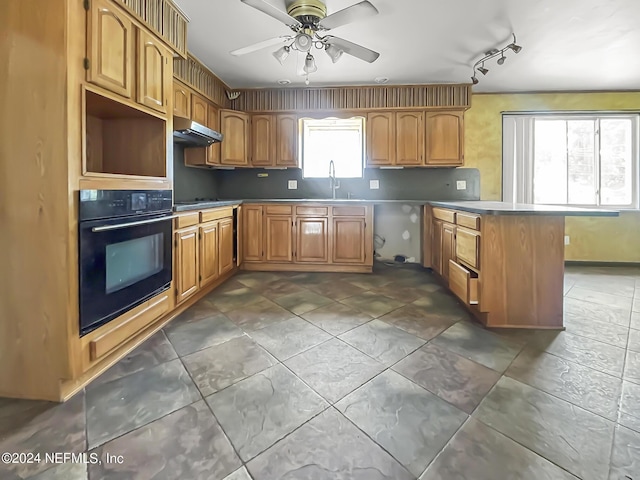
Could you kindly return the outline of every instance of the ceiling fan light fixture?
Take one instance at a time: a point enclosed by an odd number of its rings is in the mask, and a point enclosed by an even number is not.
[[[298,50],[303,52],[307,52],[311,49],[313,44],[313,40],[311,36],[305,33],[299,33],[296,37],[294,41],[294,48]]]
[[[305,58],[305,64],[303,68],[303,71],[308,74],[313,73],[317,71],[317,68],[314,57],[309,53],[308,52]]]
[[[344,52],[342,49],[340,49],[333,45],[330,44],[326,46],[325,50],[327,54],[331,59],[334,64],[340,59]]]
[[[290,52],[290,47],[288,46],[283,46],[273,53],[274,58],[279,61],[280,64],[282,65],[288,56]]]

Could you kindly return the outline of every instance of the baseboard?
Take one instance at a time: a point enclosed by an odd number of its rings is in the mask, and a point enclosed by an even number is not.
[[[608,267],[640,267],[640,262],[612,262],[590,261],[583,261],[569,260],[565,260],[565,266],[585,266]]]
[[[372,266],[360,266],[321,264],[306,264],[282,263],[244,262],[242,265],[242,270],[251,271],[282,272],[286,271],[291,272],[328,272],[351,273],[372,273]]]

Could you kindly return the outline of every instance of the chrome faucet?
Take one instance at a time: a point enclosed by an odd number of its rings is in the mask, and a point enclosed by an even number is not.
[[[335,175],[335,165],[333,160],[330,160],[329,167],[329,171],[330,187],[332,191],[332,198],[336,200],[336,191],[339,187],[340,189],[340,184]]]

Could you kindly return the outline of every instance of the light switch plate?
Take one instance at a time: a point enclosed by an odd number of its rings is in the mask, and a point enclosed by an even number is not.
[[[462,180],[458,180],[460,181],[456,181],[456,186],[457,190],[466,190],[466,181]]]
[[[297,189],[297,180],[288,180],[288,189]]]
[[[379,189],[380,187],[379,180],[375,179],[377,180],[370,180],[370,189]]]

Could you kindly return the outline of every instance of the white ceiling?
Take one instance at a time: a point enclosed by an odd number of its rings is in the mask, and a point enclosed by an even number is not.
[[[493,59],[485,66],[491,70],[473,89],[478,92],[593,90],[640,90],[640,0],[370,0],[379,10],[379,15],[333,29],[330,33],[380,52],[380,58],[372,65],[344,54],[336,65],[320,50],[315,55],[319,70],[310,76],[311,86],[354,85],[374,84],[374,78],[382,76],[394,84],[469,83],[473,63],[492,47],[501,48],[511,41],[511,31],[515,32],[523,50],[517,55],[510,51],[504,65],[498,66]],[[291,32],[285,25],[237,0],[174,0],[190,18],[188,33],[188,49],[232,88],[259,87],[278,87],[277,79],[290,79],[292,86],[304,86],[304,77],[296,75],[299,59],[292,53],[282,67],[270,54],[278,48],[272,47],[239,57],[230,56],[229,51]],[[354,4],[359,0],[325,0],[329,14]],[[266,0],[284,11],[291,0]]]

